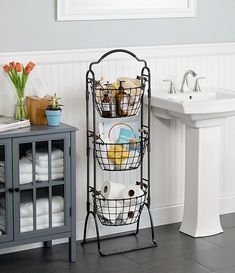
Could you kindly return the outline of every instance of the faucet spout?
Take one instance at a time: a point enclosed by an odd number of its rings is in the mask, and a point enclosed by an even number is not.
[[[190,76],[195,77],[197,76],[197,72],[196,74],[193,70],[187,70],[184,75],[183,78],[180,90],[180,92],[184,92],[185,86],[189,87],[188,86],[188,75],[192,75]]]

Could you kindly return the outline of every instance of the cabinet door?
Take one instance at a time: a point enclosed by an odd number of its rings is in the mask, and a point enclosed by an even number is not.
[[[12,220],[13,222],[12,209],[12,170],[11,147],[11,141],[9,140],[0,140],[0,242],[4,242],[9,241],[13,239],[13,230],[12,225],[13,227]]]
[[[14,219],[15,235],[18,239],[28,238],[70,231],[71,226],[70,209],[70,133],[64,133],[62,134],[56,134],[41,136],[18,138],[13,140],[13,149],[15,157],[13,160],[14,176],[13,180],[14,186]]]

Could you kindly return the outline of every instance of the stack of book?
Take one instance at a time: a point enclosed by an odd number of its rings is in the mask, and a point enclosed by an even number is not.
[[[12,117],[8,117],[0,115],[0,133],[3,132],[19,129],[23,128],[28,127],[30,126],[30,122],[29,120],[17,121],[13,118]]]

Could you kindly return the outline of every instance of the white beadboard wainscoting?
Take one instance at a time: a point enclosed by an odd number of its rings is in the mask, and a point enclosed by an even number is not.
[[[48,86],[52,95],[55,91],[62,99],[64,106],[62,118],[63,122],[76,126],[79,130],[77,134],[77,240],[82,238],[84,220],[86,213],[86,196],[85,133],[85,76],[90,62],[95,61],[109,49],[91,49],[87,50],[77,50],[32,52],[0,53],[0,66],[13,60],[25,63],[31,61],[36,63],[36,67],[30,76],[25,95],[34,95],[35,91],[32,83],[39,79]],[[201,76],[207,77],[201,86],[213,86],[235,90],[235,43],[220,43],[212,44],[164,46],[133,48],[128,48],[140,58],[146,59],[151,70],[152,80],[152,92],[153,96],[160,89],[167,90],[168,86],[163,83],[162,79],[172,79],[179,88],[184,72],[188,69],[193,69]],[[152,192],[152,213],[155,225],[160,225],[175,222],[182,220],[184,196],[184,127],[179,121],[169,120],[162,120],[152,117],[152,147],[151,162]],[[226,120],[223,135],[222,165],[221,184],[221,214],[235,212],[235,116]],[[96,69],[98,77],[103,75],[110,80],[114,80],[119,76],[130,76],[134,77],[140,72],[140,66],[131,56],[115,54]],[[15,94],[14,88],[4,73],[0,73],[0,114],[10,115],[14,114]],[[121,179],[127,184],[132,176],[132,181],[136,177],[127,172],[120,178],[116,175],[110,179]],[[102,234],[123,231],[121,228],[102,228]],[[149,225],[148,219],[143,214],[141,224],[141,228]],[[88,236],[94,236],[94,224],[90,222]],[[97,172],[101,181],[108,178],[107,173]],[[1,250],[1,254],[7,250]]]

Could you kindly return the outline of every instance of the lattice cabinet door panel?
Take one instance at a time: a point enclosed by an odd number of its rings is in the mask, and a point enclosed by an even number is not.
[[[60,134],[19,138],[13,139],[13,152],[15,156],[13,160],[13,168],[14,176],[13,180],[14,188],[14,220],[15,234],[16,238],[21,239],[30,238],[58,233],[66,232],[71,229],[71,217],[70,212],[71,208],[70,191],[70,135],[65,133]]]
[[[12,193],[13,189],[12,182],[12,169],[11,161],[12,163],[11,150],[11,140],[0,140],[0,243],[9,241],[13,240],[13,220],[12,214],[13,210],[12,205]]]

